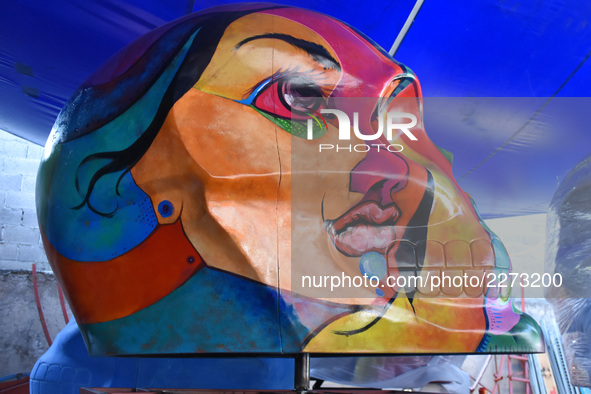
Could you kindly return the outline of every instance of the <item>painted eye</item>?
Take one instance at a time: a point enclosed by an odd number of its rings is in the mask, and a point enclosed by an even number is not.
[[[320,108],[324,105],[325,100],[322,90],[315,82],[304,76],[299,75],[291,76],[287,75],[274,80],[258,93],[253,103],[254,107],[269,114],[286,119],[303,120],[318,112]]]

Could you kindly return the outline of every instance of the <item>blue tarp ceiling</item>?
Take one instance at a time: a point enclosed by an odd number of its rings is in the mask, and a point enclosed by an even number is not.
[[[591,63],[587,61],[591,53],[591,2],[574,0],[516,0],[440,1],[426,0],[396,54],[396,58],[412,68],[420,78],[425,96],[425,120],[428,132],[434,142],[454,153],[454,172],[461,185],[473,196],[485,218],[545,212],[558,183],[568,171],[591,152],[591,134],[587,130],[590,120]],[[39,144],[43,144],[59,111],[76,88],[107,58],[142,34],[175,18],[226,1],[146,0],[56,0],[49,2],[23,0],[3,2],[0,14],[0,128]],[[281,2],[323,12],[348,22],[389,50],[415,5],[415,0],[357,0],[344,2],[331,0]]]

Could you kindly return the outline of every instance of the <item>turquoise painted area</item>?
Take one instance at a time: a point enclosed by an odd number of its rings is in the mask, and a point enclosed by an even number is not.
[[[118,354],[132,354],[224,352],[243,352],[282,353],[282,346],[289,352],[299,351],[302,340],[310,333],[299,321],[294,308],[280,301],[276,290],[265,285],[220,271],[206,267],[195,274],[189,281],[158,302],[129,316],[111,321],[80,326],[91,355]]]
[[[195,29],[194,23],[182,23],[167,31],[158,33],[159,38],[144,52],[140,43],[142,39],[137,41],[120,54],[115,56],[97,69],[86,83],[76,91],[69,101],[67,106],[61,111],[54,126],[54,135],[63,141],[79,138],[89,133],[93,132],[93,128],[97,128],[118,116],[143,95],[177,53],[180,47],[187,39],[191,30]],[[123,71],[127,66],[131,67]]]
[[[510,259],[506,250],[499,238],[495,235],[491,240],[495,255],[495,267],[503,272],[508,272],[511,268],[511,264]]]
[[[91,179],[97,170],[110,163],[110,159],[92,160],[80,166],[84,159],[95,153],[120,151],[129,147],[143,134],[153,120],[164,94],[181,64],[197,33],[194,33],[158,79],[140,99],[113,121],[89,134],[52,147],[50,156],[41,163],[37,192],[41,226],[49,241],[61,255],[77,261],[107,261],[123,254],[137,246],[149,236],[156,227],[157,221],[150,199],[135,183],[129,173],[124,176],[116,189],[116,184],[123,171],[104,176],[97,182],[90,199],[91,205],[103,215],[94,212],[86,205],[74,210],[82,201]],[[77,175],[80,185],[80,191],[76,190],[75,180]]]
[[[364,274],[371,278],[372,277],[376,277],[381,280],[387,275],[387,264],[385,258],[380,254],[376,252],[368,252],[360,257],[359,266],[360,271],[362,275]]]
[[[436,147],[443,155],[449,163],[453,165],[453,153],[441,147],[437,146]]]

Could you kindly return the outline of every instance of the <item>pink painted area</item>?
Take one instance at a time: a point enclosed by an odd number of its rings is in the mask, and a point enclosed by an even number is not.
[[[265,11],[263,12],[283,17],[297,22],[314,31],[323,37],[337,55],[342,68],[342,79],[339,84],[338,90],[332,94],[336,97],[379,97],[386,83],[394,76],[402,73],[403,69],[390,58],[386,57],[376,48],[343,23],[318,13],[294,8],[284,8]]]
[[[367,196],[373,186],[381,182],[384,182],[379,191],[374,192],[379,194],[369,199],[380,202],[384,206],[393,203],[392,194],[406,186],[408,179],[408,165],[404,158],[399,155],[393,154],[383,149],[372,148],[360,163],[351,171],[351,191],[361,193]]]
[[[377,99],[389,94],[390,83],[398,77],[403,76],[414,79],[409,85],[397,94],[394,102],[398,111],[414,114],[418,120],[418,125],[412,129],[417,141],[409,143],[412,148],[441,169],[444,174],[452,181],[464,199],[468,200],[467,196],[457,183],[452,172],[452,166],[430,139],[424,129],[422,111],[422,92],[418,78],[407,68],[382,52],[364,37],[342,22],[322,14],[290,7],[263,11],[265,13],[275,15],[297,22],[319,34],[336,54],[342,70],[341,78],[332,94],[334,98],[368,98],[364,100],[340,101],[336,108],[348,113],[359,112],[359,129],[362,134],[371,135],[376,133],[371,127],[371,118],[377,104]],[[368,158],[362,166],[367,174],[371,163],[376,165],[374,169],[377,174],[389,172],[388,187],[396,184],[395,178],[402,179],[407,175],[408,170],[404,171],[411,164],[404,154],[386,152],[378,155],[375,149],[368,151]],[[367,176],[361,180],[357,177],[352,182],[352,187],[362,190],[371,182]],[[387,139],[383,136],[373,142],[388,145]],[[470,205],[473,214],[476,215],[475,208]],[[385,187],[383,193],[387,193],[389,189]],[[373,102],[370,98],[377,98]]]
[[[485,308],[489,324],[489,332],[494,335],[504,334],[511,330],[518,322],[521,316],[513,310],[512,303],[509,301],[504,301],[499,298],[496,299],[487,299],[486,306]]]

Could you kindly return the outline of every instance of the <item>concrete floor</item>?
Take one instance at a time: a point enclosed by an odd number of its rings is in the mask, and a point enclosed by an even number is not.
[[[32,273],[28,271],[0,271],[0,350],[0,378],[19,373],[29,373],[37,359],[47,350],[49,346],[44,334],[35,300]],[[55,337],[65,324],[59,301],[57,283],[54,275],[38,272],[37,277],[42,308],[51,340]]]

